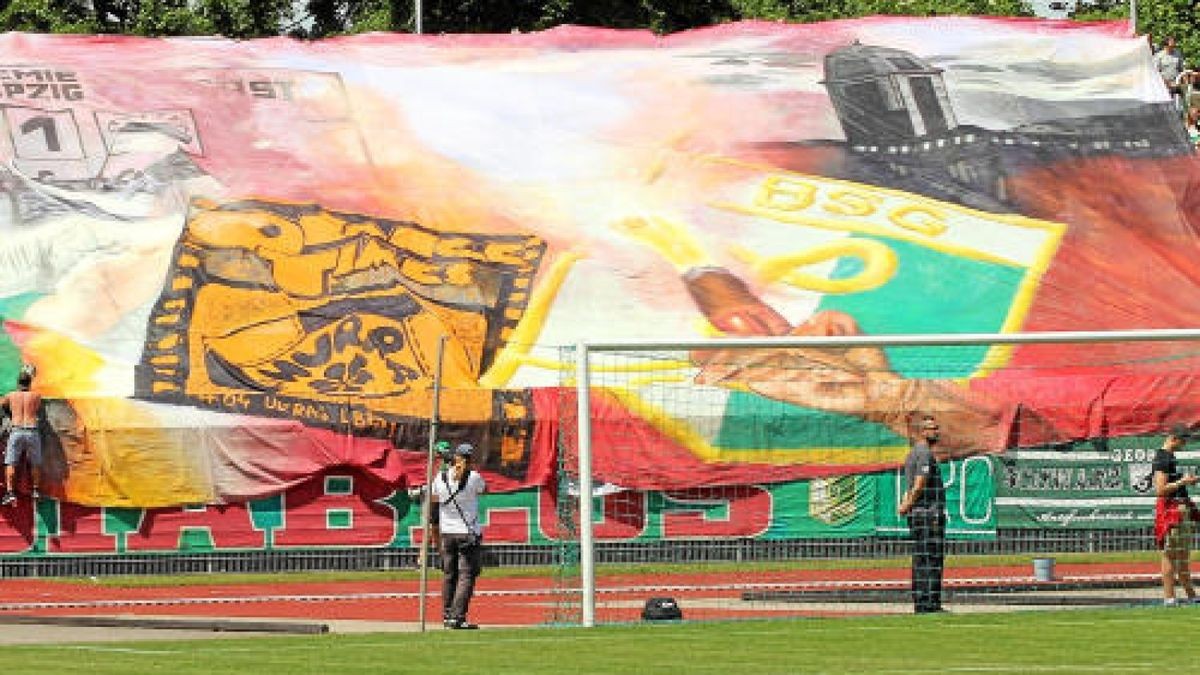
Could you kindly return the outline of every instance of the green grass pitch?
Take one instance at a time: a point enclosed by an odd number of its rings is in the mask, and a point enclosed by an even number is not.
[[[605,626],[592,629],[570,628],[497,629],[476,631],[350,635],[218,639],[182,642],[148,642],[5,647],[1,653],[4,672],[106,673],[237,674],[306,673],[329,675],[348,673],[523,673],[687,673],[969,673],[1107,673],[1200,672],[1189,646],[1200,608],[1135,608],[978,614]]]

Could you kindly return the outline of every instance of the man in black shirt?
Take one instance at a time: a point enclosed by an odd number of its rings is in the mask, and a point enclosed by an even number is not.
[[[914,434],[921,439],[913,444],[904,464],[906,490],[897,512],[907,516],[913,544],[912,563],[912,593],[916,613],[943,612],[941,602],[946,522],[944,485],[933,449],[939,439],[939,427],[932,415],[925,415],[912,426]]]
[[[1188,602],[1194,602],[1196,595],[1190,572],[1190,545],[1195,531],[1194,522],[1200,517],[1187,492],[1187,487],[1198,482],[1196,475],[1184,475],[1179,471],[1175,452],[1183,446],[1188,433],[1187,428],[1175,427],[1168,433],[1161,449],[1156,452],[1153,462],[1153,480],[1156,494],[1155,529],[1156,546],[1162,552],[1161,569],[1165,605],[1176,605],[1175,590],[1176,583],[1183,587]]]

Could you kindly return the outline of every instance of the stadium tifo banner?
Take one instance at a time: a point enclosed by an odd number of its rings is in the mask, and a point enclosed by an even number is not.
[[[250,550],[335,549],[350,546],[372,548],[408,548],[421,543],[420,508],[403,491],[365,472],[333,470],[275,496],[235,504],[153,508],[91,507],[43,499],[34,510],[20,510],[0,525],[0,554],[34,556]],[[766,484],[671,491],[621,491],[595,496],[594,536],[601,542],[649,542],[691,539],[708,541],[737,540],[851,539],[872,536],[905,536],[906,524],[895,515],[902,489],[898,471]],[[564,521],[555,493],[547,488],[531,488],[504,493],[485,494],[481,501],[481,522],[486,526],[488,542],[496,544],[549,545],[578,539],[578,523]],[[993,482],[988,457],[977,457],[943,466],[947,489],[948,536],[961,539],[994,537]]]
[[[551,485],[559,451],[571,452],[572,360],[558,348],[581,340],[688,339],[707,336],[992,332],[1197,325],[1200,303],[1194,259],[1197,167],[1180,121],[1140,39],[1123,24],[1074,24],[956,18],[876,18],[814,25],[736,24],[670,36],[576,28],[501,37],[369,35],[319,42],[0,35],[0,317],[0,382],[12,382],[22,362],[38,367],[35,388],[46,395],[44,490],[69,504],[145,508],[269,500],[335,467],[354,468],[392,486],[422,481],[434,376],[442,353],[441,429],[449,440],[474,442],[491,488],[503,492]],[[945,446],[955,457],[1106,434],[1150,433],[1162,424],[1198,421],[1193,349],[1163,343],[1138,347],[916,349],[668,354],[608,366],[592,401],[596,479],[629,490],[667,492],[834,477],[895,468],[906,450],[905,417],[917,408],[939,413]]]
[[[1163,437],[1139,436],[1109,439],[1102,442],[1084,442],[1067,452],[1060,449],[1039,449],[1018,451],[992,458],[997,481],[995,496],[996,523],[999,527],[1049,529],[1104,529],[1147,528],[1153,526],[1155,497],[1152,464],[1156,450],[1162,446]],[[1181,471],[1196,473],[1200,458],[1200,452],[1193,450],[1176,451]]]

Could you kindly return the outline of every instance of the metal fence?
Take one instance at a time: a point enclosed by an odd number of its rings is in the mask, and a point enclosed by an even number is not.
[[[0,559],[0,574],[6,578],[287,572],[318,571],[417,570],[417,549],[347,548],[234,551],[195,553],[11,556]],[[773,540],[749,539],[596,543],[596,564],[739,562],[785,562],[791,560],[868,560],[909,555],[910,545],[906,538],[869,538],[851,539],[807,539]],[[1149,529],[1123,530],[1000,530],[995,539],[947,541],[948,555],[1052,555],[1056,554],[1153,551],[1152,533]],[[491,544],[487,548],[487,564],[498,567],[555,567],[563,564],[563,554],[558,546]]]

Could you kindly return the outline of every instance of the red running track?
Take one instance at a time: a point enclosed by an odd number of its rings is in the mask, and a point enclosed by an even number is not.
[[[10,579],[0,581],[0,614],[59,616],[104,615],[176,616],[304,620],[313,621],[356,620],[381,622],[414,622],[418,620],[419,582],[415,580],[378,580],[323,582],[295,582],[119,588],[81,581]],[[879,613],[865,606],[845,605],[833,610],[804,603],[743,603],[742,591],[862,589],[907,589],[910,570],[902,569],[799,570],[605,576],[598,578],[597,617],[602,622],[637,621],[644,599],[657,595],[673,596],[684,607],[687,619],[722,619]],[[530,625],[578,622],[577,594],[556,591],[553,579],[545,577],[488,577],[486,569],[478,584],[470,618],[484,625]],[[1156,563],[1102,564],[1057,564],[1057,580],[1085,587],[1111,581],[1143,581],[1157,578]],[[965,588],[978,584],[1034,584],[1031,566],[948,568],[946,586]],[[440,573],[430,574],[426,620],[440,622]]]

